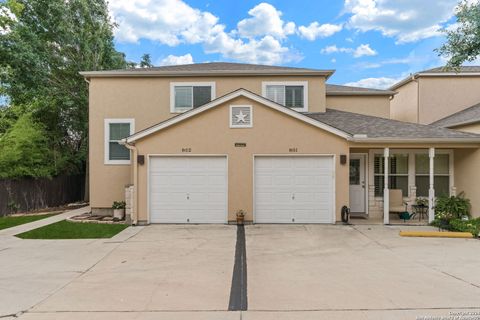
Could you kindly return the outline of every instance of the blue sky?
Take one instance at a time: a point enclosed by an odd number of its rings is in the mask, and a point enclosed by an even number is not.
[[[110,13],[119,25],[115,33],[115,42],[118,50],[124,52],[129,60],[138,61],[143,53],[150,53],[155,65],[200,62],[225,61],[268,64],[337,70],[330,82],[335,83],[385,88],[412,72],[442,65],[446,61],[433,52],[445,41],[440,28],[454,25],[454,9],[458,0],[349,0],[339,1],[311,0],[233,1],[223,0],[211,1],[189,0],[110,0]]]

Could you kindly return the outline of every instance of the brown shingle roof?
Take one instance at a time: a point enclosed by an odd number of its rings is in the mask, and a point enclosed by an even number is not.
[[[356,87],[340,85],[330,84],[326,84],[326,94],[329,95],[394,95],[395,93],[394,91],[377,89],[368,88],[360,87]]]
[[[453,114],[437,121],[431,124],[440,127],[452,127],[464,124],[474,123],[480,121],[480,103],[475,105]]]
[[[209,63],[200,63],[180,65],[165,66],[146,68],[138,68],[114,70],[96,71],[87,71],[79,73],[87,77],[126,76],[168,76],[210,75],[240,75],[244,74],[261,75],[269,74],[276,75],[290,74],[303,75],[323,75],[327,77],[334,73],[334,70],[326,70],[307,68],[301,68],[281,66],[277,66],[254,64],[219,62],[213,62]]]
[[[304,113],[309,117],[338,129],[353,136],[358,135],[364,135],[368,138],[403,140],[440,139],[480,139],[480,135],[471,133],[466,133],[430,125],[426,125],[404,122],[377,117],[330,109],[323,113]]]

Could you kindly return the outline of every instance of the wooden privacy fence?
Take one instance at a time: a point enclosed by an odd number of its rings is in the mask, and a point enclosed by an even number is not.
[[[71,176],[58,176],[51,179],[46,178],[34,179],[29,178],[19,179],[0,179],[0,217],[10,213],[16,209],[20,212],[41,209],[49,207],[55,207],[82,200],[84,196],[85,175],[73,175]]]

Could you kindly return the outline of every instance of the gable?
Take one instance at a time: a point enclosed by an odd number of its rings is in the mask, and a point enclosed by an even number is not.
[[[290,109],[243,89],[239,89],[215,100],[198,108],[188,111],[173,118],[169,119],[151,127],[138,132],[123,140],[128,143],[131,143],[144,138],[152,134],[189,119],[198,116],[203,113],[226,104],[232,104],[235,99],[242,97],[263,107],[272,109],[278,112],[324,130],[345,139],[350,138],[350,135],[342,131],[313,119],[295,111]]]
[[[222,104],[215,108],[210,109],[151,134],[134,143],[143,154],[156,153],[180,153],[184,152],[200,154],[223,154],[228,150],[232,152],[246,150],[241,147],[235,147],[236,143],[246,144],[248,151],[255,153],[288,153],[290,147],[298,148],[299,152],[321,149],[326,153],[336,153],[339,147],[345,147],[348,141],[344,138],[278,111],[251,99],[241,96]],[[251,106],[252,127],[231,128],[231,106]]]

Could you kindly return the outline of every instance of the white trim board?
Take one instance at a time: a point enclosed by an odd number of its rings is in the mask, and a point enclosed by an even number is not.
[[[109,144],[110,140],[109,131],[109,125],[113,123],[130,123],[130,134],[133,134],[135,131],[135,119],[131,118],[108,118],[104,120],[104,165],[127,165],[131,164],[131,160],[109,160]]]
[[[241,96],[245,97],[252,100],[297,119],[307,123],[348,140],[349,140],[353,137],[349,134],[340,130],[311,118],[296,111],[285,107],[244,89],[238,89],[198,108],[193,109],[146,129],[138,132],[123,140],[125,143],[131,143],[187,119],[224,103]]]

